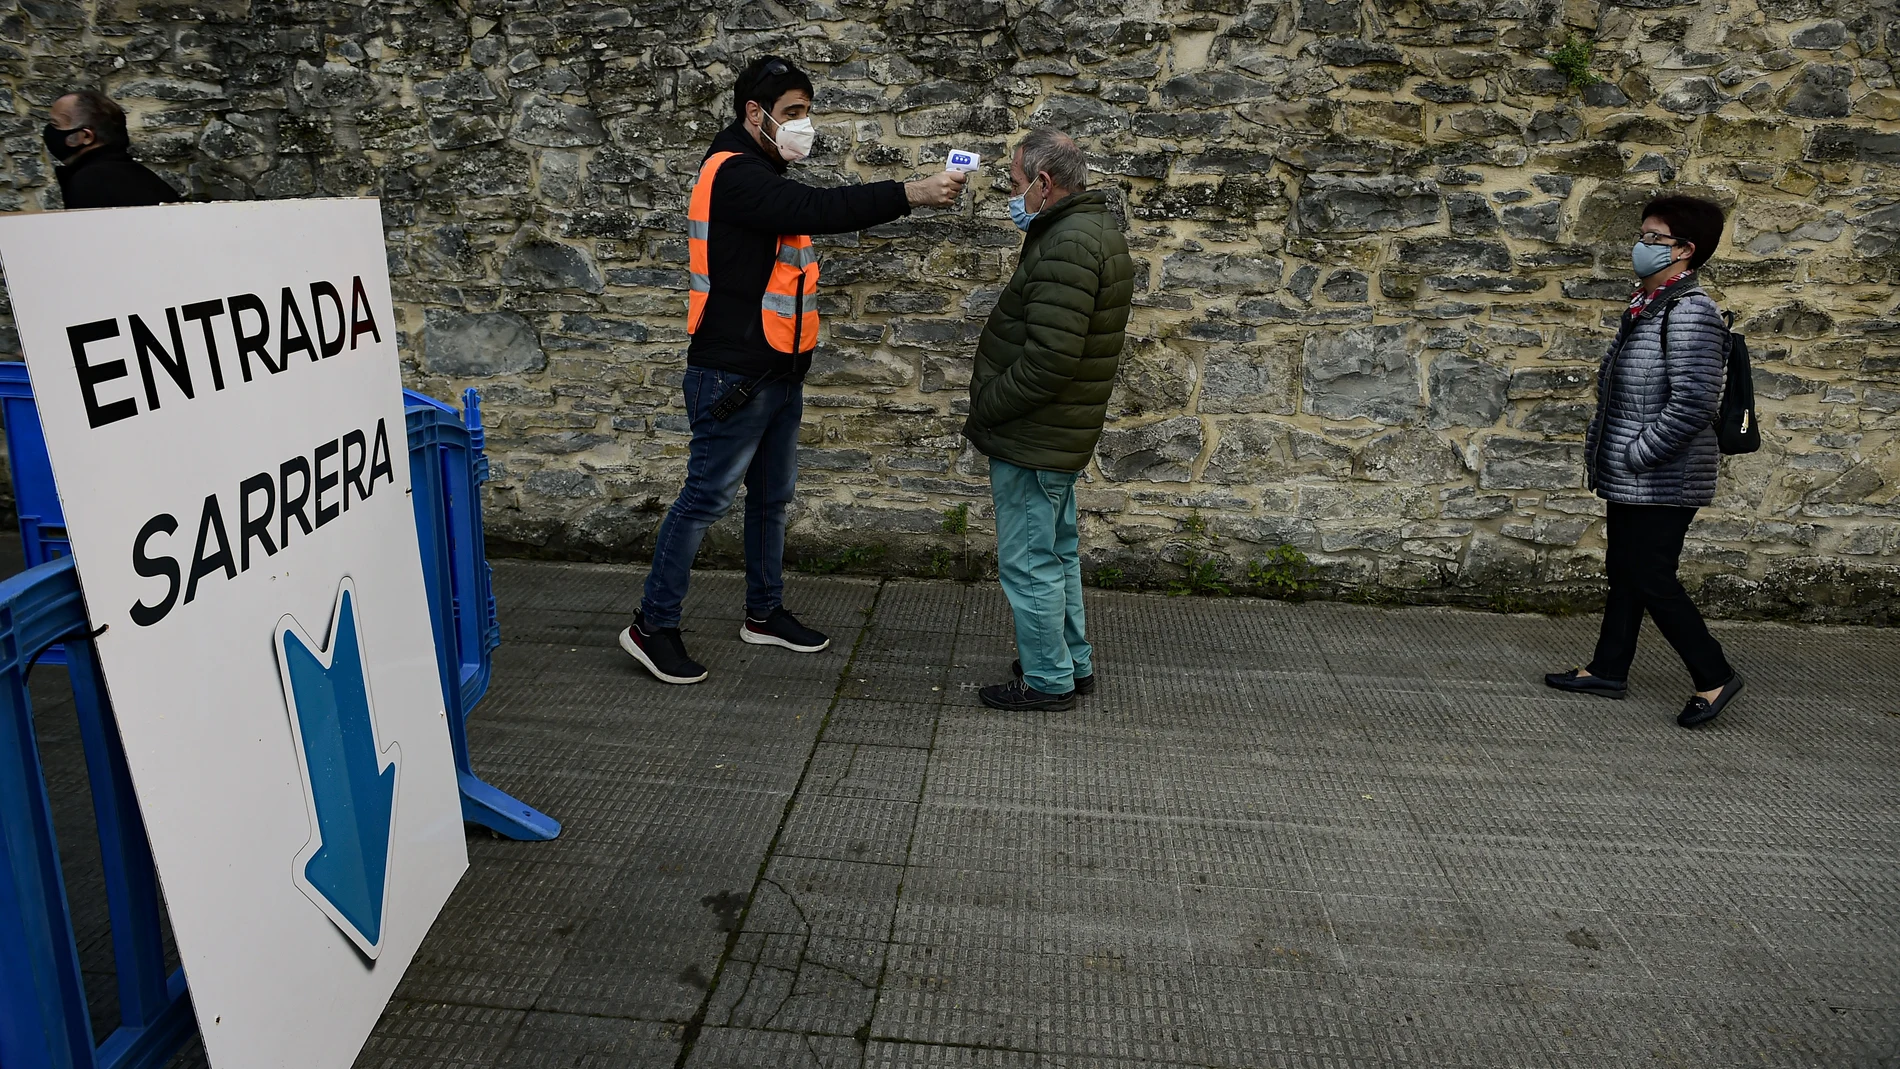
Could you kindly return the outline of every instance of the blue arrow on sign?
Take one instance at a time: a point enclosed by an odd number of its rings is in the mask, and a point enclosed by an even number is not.
[[[338,589],[327,649],[321,649],[291,615],[282,617],[275,632],[280,668],[305,786],[312,837],[296,858],[292,876],[297,885],[372,961],[380,954],[400,749],[393,743],[379,753],[352,580],[345,576]]]

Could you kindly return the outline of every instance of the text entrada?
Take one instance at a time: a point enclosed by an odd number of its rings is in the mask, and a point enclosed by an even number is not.
[[[101,400],[100,386],[130,376],[124,357],[101,358],[100,344],[129,331],[141,381],[146,412],[161,408],[161,378],[153,373],[156,364],[186,401],[194,398],[202,378],[194,381],[192,365],[202,365],[209,373],[214,391],[226,389],[226,370],[219,346],[220,336],[231,342],[243,382],[254,380],[253,358],[272,375],[286,371],[293,353],[304,352],[312,362],[356,349],[363,334],[382,341],[361,276],[352,279],[349,313],[346,320],[340,289],[326,280],[309,285],[310,319],[306,319],[294,288],[282,287],[273,348],[272,316],[263,298],[249,293],[185,304],[162,310],[169,346],[140,314],[128,315],[124,330],[116,317],[67,327],[69,343],[90,426],[95,429],[140,414],[137,394]],[[202,325],[203,350],[188,353],[181,320]]]

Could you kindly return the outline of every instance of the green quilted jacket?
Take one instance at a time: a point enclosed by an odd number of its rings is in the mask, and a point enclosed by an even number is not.
[[[1100,437],[1124,339],[1133,291],[1133,268],[1120,227],[1101,191],[1076,192],[1037,215],[1028,232],[1017,269],[989,317],[978,343],[972,380],[970,414],[963,433],[985,455],[1031,469],[1076,472],[1086,468]]]

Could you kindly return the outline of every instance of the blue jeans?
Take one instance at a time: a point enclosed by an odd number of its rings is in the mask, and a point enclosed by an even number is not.
[[[788,508],[796,487],[798,434],[802,415],[802,382],[784,379],[761,386],[746,405],[723,421],[713,419],[709,412],[725,393],[748,379],[746,375],[689,367],[682,384],[692,432],[686,482],[659,529],[641,608],[649,627],[678,627],[693,563],[707,529],[727,513],[743,483],[746,489],[744,533],[748,615],[762,619],[782,605],[783,557]]]
[[[1026,683],[1044,693],[1065,694],[1073,690],[1075,677],[1092,675],[1092,648],[1086,639],[1074,484],[1078,474],[1033,470],[992,458],[990,468],[998,550],[999,577],[1014,614],[1017,645]]]

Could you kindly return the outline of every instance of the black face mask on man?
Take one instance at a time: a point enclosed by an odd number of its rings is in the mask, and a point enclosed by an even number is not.
[[[88,146],[82,145],[71,145],[67,143],[68,136],[89,128],[81,127],[64,130],[49,122],[43,129],[43,139],[48,152],[56,160],[62,162],[68,161],[79,154]]]

